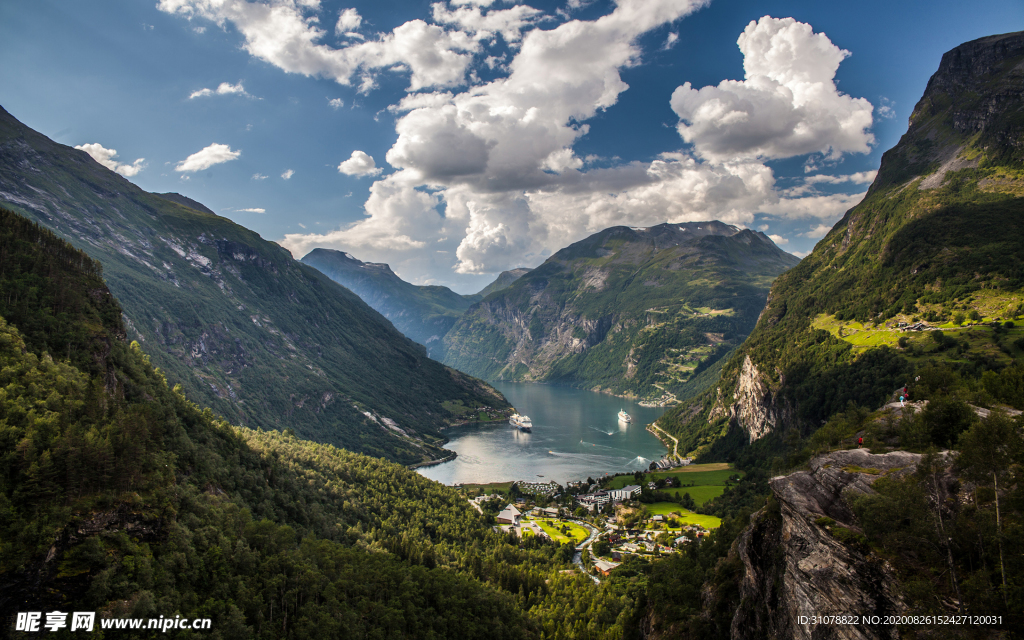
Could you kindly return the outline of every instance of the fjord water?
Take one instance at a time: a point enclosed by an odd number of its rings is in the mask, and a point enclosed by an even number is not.
[[[533,423],[533,433],[521,433],[506,424],[474,424],[446,430],[449,441],[444,447],[458,453],[456,460],[418,469],[422,475],[446,484],[480,483],[516,480],[561,483],[612,473],[643,469],[666,453],[666,447],[645,428],[665,412],[665,408],[647,408],[625,399],[583,390],[540,384],[501,382],[491,382],[519,412],[529,416]],[[621,408],[634,418],[628,426],[618,422],[617,414]]]

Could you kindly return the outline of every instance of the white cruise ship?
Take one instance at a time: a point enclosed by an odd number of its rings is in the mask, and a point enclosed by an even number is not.
[[[618,411],[618,419],[623,422],[630,423],[633,419],[623,410]]]
[[[515,413],[510,418],[509,423],[520,431],[523,432],[532,432],[532,421],[528,416]]]

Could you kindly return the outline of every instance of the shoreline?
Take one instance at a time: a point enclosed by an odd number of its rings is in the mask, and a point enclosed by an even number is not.
[[[678,439],[664,431],[655,422],[647,425],[646,430],[654,435],[668,448],[669,447],[665,439],[669,439],[673,441],[674,444],[670,453],[666,453],[666,457],[670,459],[674,458],[678,460],[680,457],[678,453]]]
[[[407,466],[408,469],[413,470],[424,467],[427,467],[449,462],[457,458],[458,453],[453,451],[450,455],[443,458],[416,463]]]

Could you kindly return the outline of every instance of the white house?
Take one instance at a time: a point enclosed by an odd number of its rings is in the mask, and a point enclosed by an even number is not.
[[[520,518],[522,514],[515,506],[510,504],[502,512],[497,515],[496,520],[498,524],[506,524],[519,525]]]

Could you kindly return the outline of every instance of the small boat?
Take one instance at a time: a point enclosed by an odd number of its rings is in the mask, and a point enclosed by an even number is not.
[[[630,423],[633,419],[623,410],[618,411],[618,419],[623,422]]]

